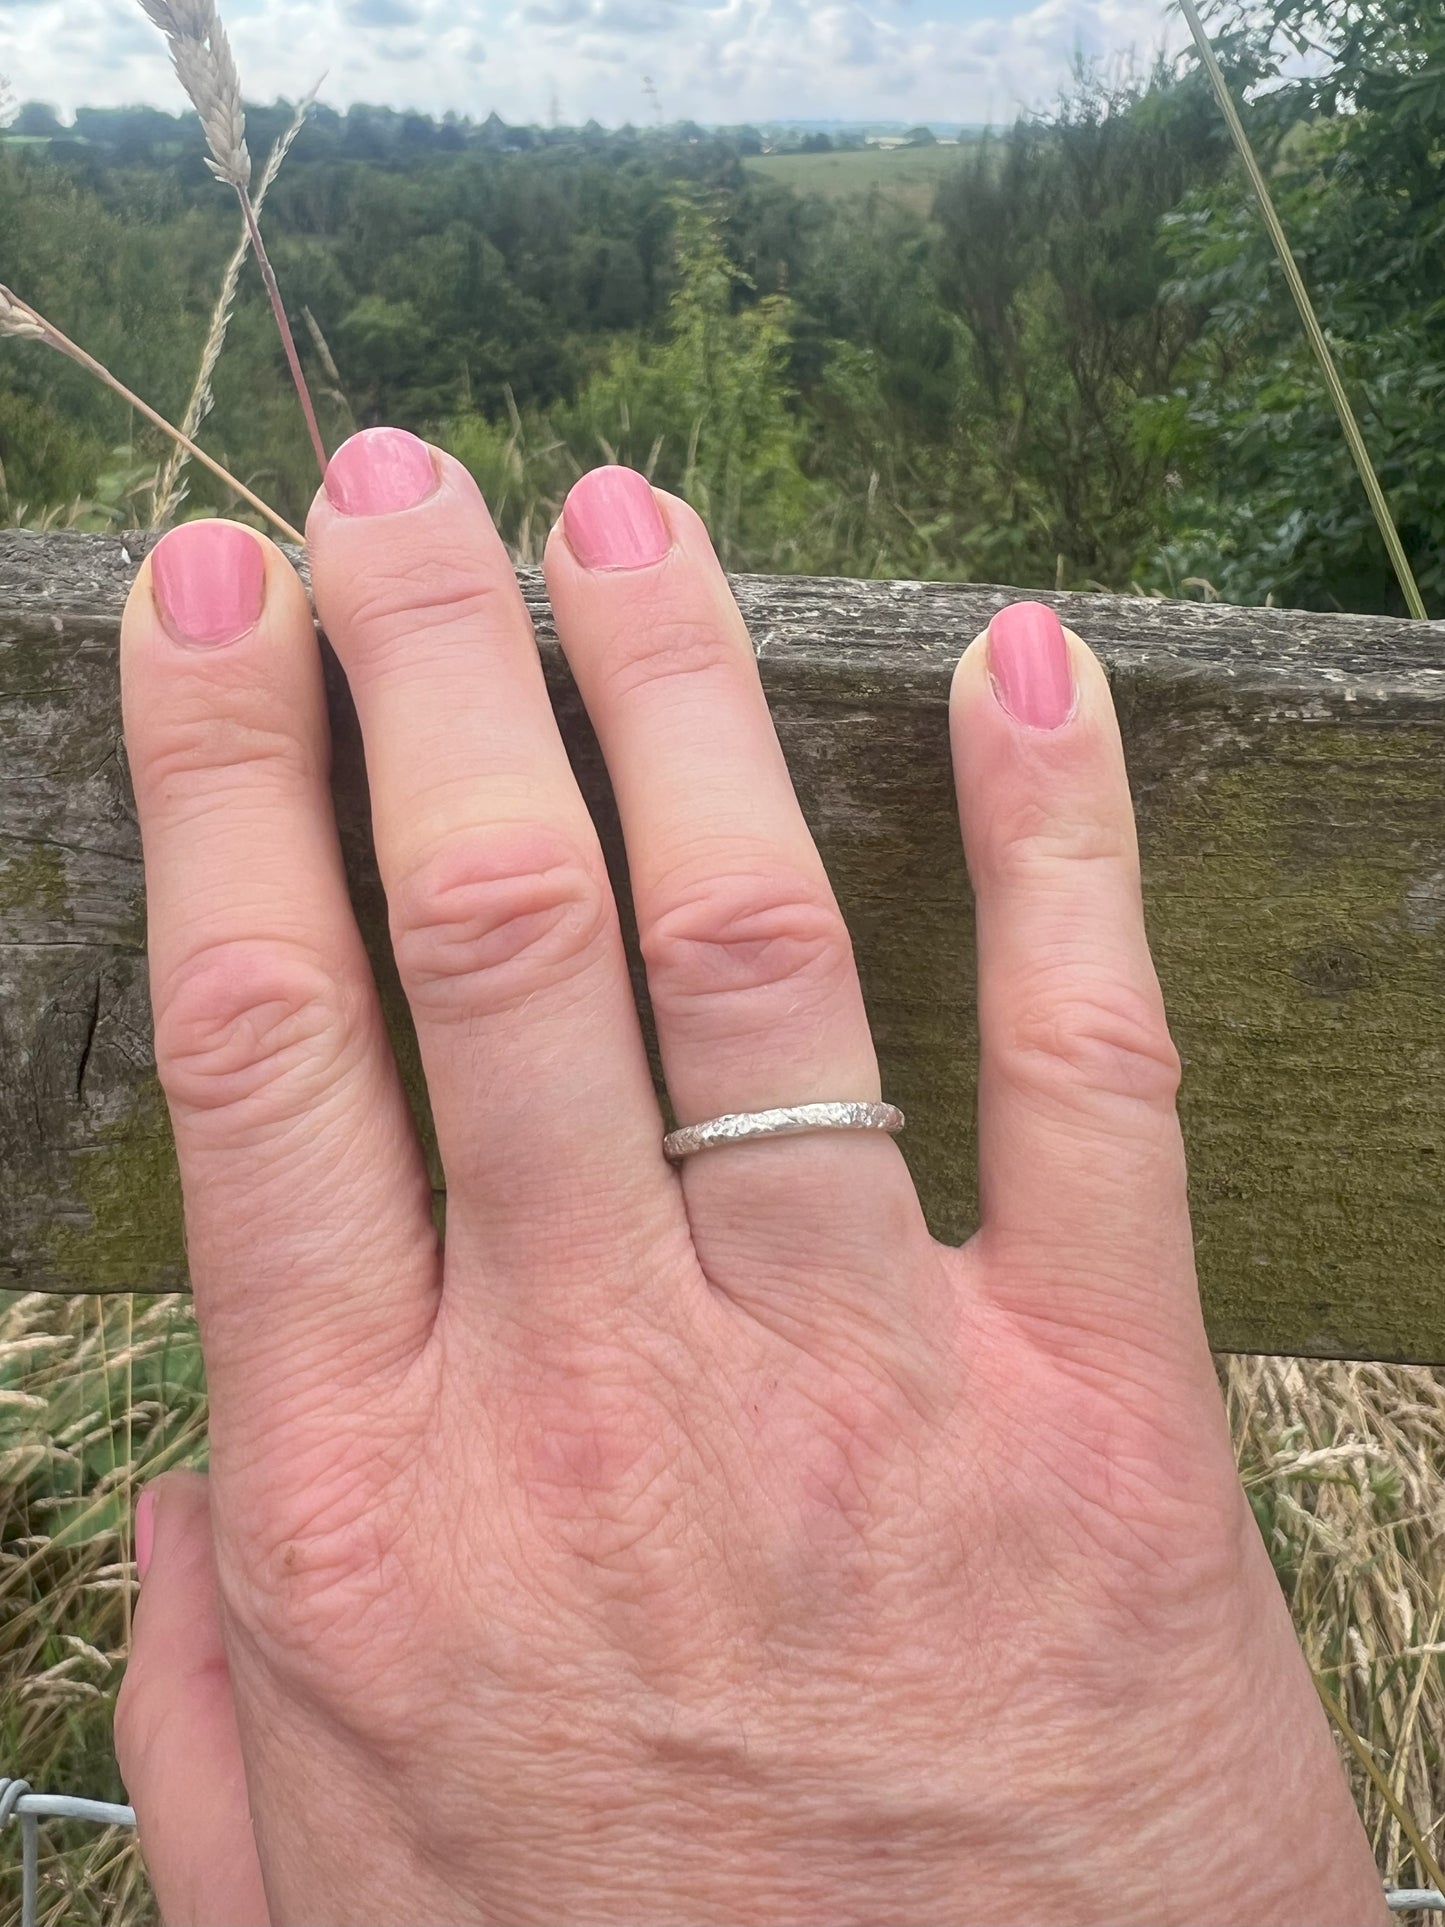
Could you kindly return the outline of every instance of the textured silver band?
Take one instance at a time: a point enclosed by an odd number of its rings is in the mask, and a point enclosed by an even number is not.
[[[759,1138],[840,1130],[853,1131],[866,1130],[896,1133],[904,1127],[904,1115],[897,1107],[885,1103],[827,1102],[725,1115],[673,1131],[664,1138],[664,1153],[674,1163],[706,1150]]]

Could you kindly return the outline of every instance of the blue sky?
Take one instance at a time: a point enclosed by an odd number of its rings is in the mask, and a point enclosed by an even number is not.
[[[512,120],[595,118],[612,125],[652,117],[648,80],[665,119],[868,118],[1001,121],[1052,96],[1076,51],[1107,58],[1179,44],[1180,25],[1162,0],[221,0],[248,96],[296,96],[327,72],[321,98],[338,107],[359,99],[440,112],[451,108],[481,118],[493,109]],[[61,107],[143,101],[175,107],[181,100],[160,40],[134,0],[0,0],[0,71],[17,97],[49,100]]]

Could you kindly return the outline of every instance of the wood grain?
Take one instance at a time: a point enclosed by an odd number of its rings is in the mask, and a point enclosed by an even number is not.
[[[1052,601],[1106,662],[1122,721],[1144,856],[1149,927],[1186,1073],[1182,1103],[1206,1318],[1216,1347],[1445,1362],[1445,626],[1082,595]],[[0,533],[0,1284],[55,1290],[150,1290],[185,1282],[178,1187],[151,1052],[145,976],[143,874],[119,720],[116,659],[119,610],[144,544],[133,538]],[[974,986],[970,903],[957,833],[945,730],[948,682],[956,656],[1011,592],[984,587],[751,578],[736,584],[797,786],[852,926],[890,1097],[910,1115],[904,1144],[938,1234],[961,1240],[974,1224]],[[370,852],[361,746],[344,688],[331,662],[338,809],[356,898],[418,1111],[426,1118],[414,1047],[384,945],[384,905]],[[569,749],[623,881],[615,820],[596,748],[556,647],[538,580],[524,579]]]

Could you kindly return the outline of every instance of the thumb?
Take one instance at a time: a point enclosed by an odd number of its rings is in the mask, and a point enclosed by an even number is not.
[[[269,1916],[253,1834],[233,1699],[220,1625],[211,1535],[207,1478],[199,1473],[170,1473],[146,1487],[136,1507],[136,1557],[142,1585],[135,1616],[131,1653],[115,1712],[117,1761],[136,1812],[141,1847],[166,1927],[269,1927]]]

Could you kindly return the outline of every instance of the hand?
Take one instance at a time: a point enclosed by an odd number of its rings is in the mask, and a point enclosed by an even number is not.
[[[145,842],[158,1061],[174,1121],[213,1410],[211,1483],[163,1481],[147,1503],[149,1552],[117,1742],[168,1919],[285,1922],[1342,1922],[1383,1920],[1382,1893],[1272,1571],[1239,1489],[1196,1296],[1172,1047],[1144,933],[1130,796],[1105,676],[1085,646],[1027,604],[964,653],[951,698],[955,761],[979,937],[981,1230],[961,1252],[932,1243],[896,1143],[876,1132],[766,1140],[669,1164],[595,832],[560,744],[513,571],[468,474],[406,435],[380,429],[341,450],[308,524],[317,604],[360,711],[395,956],[419,1039],[448,1185],[446,1246],[347,895],[329,801],[322,679],[305,593],[282,556],[248,531],[202,522],[167,535],[136,582],[123,633],[126,730]],[[846,932],[792,792],[739,615],[696,515],[614,468],[579,482],[546,554],[556,624],[612,772],[670,1095],[680,1121],[787,1103],[883,1095]]]

